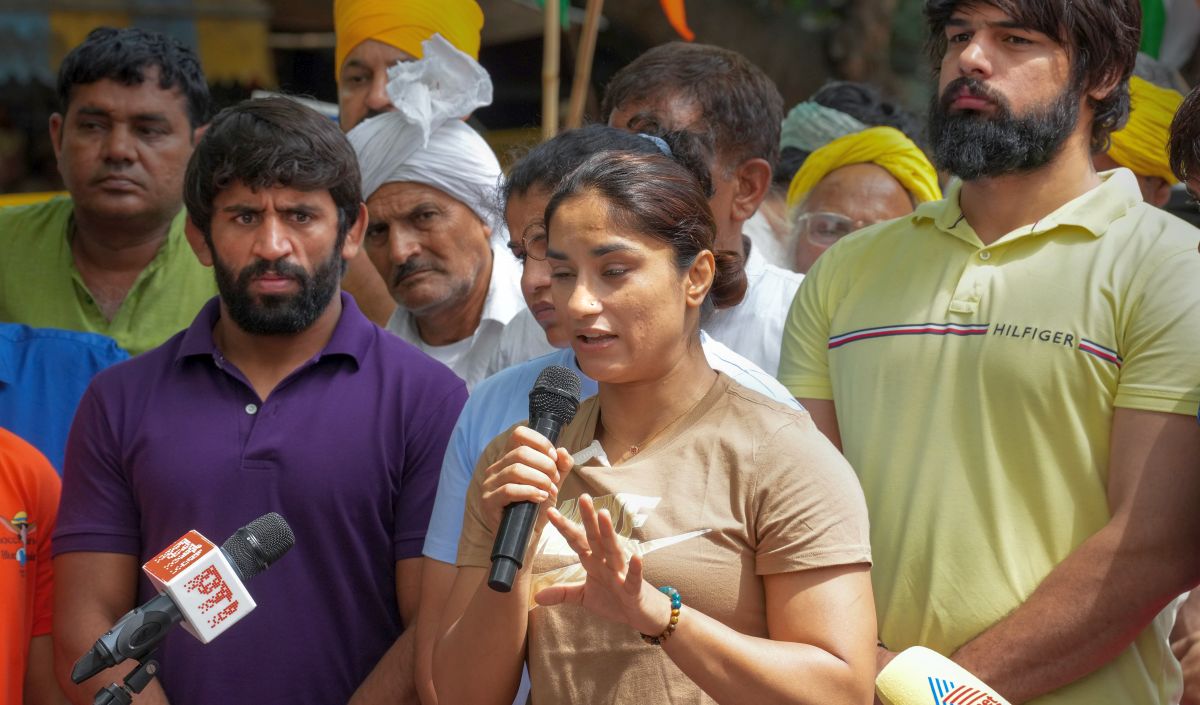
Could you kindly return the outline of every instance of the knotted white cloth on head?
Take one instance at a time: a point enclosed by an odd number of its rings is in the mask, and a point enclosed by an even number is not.
[[[410,62],[401,62],[389,68],[388,95],[397,110],[365,120],[349,132],[348,137],[358,157],[362,177],[363,197],[367,199],[384,184],[395,182],[417,182],[439,189],[467,206],[486,223],[492,224],[495,219],[495,195],[503,174],[498,160],[484,139],[461,120],[477,108],[492,103],[492,84],[486,70],[473,59],[436,35],[422,43],[424,58]]]

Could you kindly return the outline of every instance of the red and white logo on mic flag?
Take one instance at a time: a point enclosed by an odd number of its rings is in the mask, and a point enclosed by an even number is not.
[[[142,568],[158,590],[168,594],[184,615],[184,628],[203,643],[207,643],[234,624],[257,606],[220,549],[194,529],[179,539],[145,564]]]
[[[958,686],[951,681],[930,676],[928,680],[933,695],[934,705],[999,705],[999,701],[993,698],[983,690],[964,685]]]

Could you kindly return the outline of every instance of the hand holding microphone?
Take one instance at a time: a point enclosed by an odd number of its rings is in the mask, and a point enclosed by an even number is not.
[[[581,384],[577,375],[565,367],[551,366],[543,370],[530,393],[529,428],[536,433],[518,428],[513,435],[513,446],[505,456],[488,468],[482,496],[486,511],[492,511],[498,503],[504,506],[492,553],[492,565],[488,578],[488,586],[499,592],[510,592],[517,573],[524,563],[529,540],[538,517],[539,506],[543,501],[557,497],[558,488],[572,464],[569,455],[557,452],[554,446],[562,429],[572,421],[578,408]]]

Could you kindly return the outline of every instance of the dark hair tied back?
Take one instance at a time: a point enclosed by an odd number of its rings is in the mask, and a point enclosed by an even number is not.
[[[692,265],[700,253],[706,250],[713,252],[717,265],[708,299],[716,308],[726,308],[740,303],[747,285],[742,258],[733,252],[715,250],[716,225],[707,200],[711,191],[710,179],[707,193],[698,176],[707,177],[707,169],[700,169],[699,175],[679,160],[689,142],[685,137],[671,145],[674,157],[666,157],[653,148],[653,153],[601,152],[590,157],[560,183],[547,205],[543,222],[550,224],[558,208],[568,199],[589,192],[597,193],[608,204],[609,216],[615,224],[664,242],[674,250],[676,266],[682,270]],[[554,236],[552,229],[548,235],[553,246]]]
[[[743,257],[739,254],[730,250],[719,250],[714,253],[716,269],[710,295],[714,307],[718,309],[729,308],[738,304],[743,300],[748,286],[748,282],[744,266],[745,262]]]

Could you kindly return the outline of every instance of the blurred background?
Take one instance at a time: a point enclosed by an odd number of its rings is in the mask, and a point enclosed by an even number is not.
[[[96,25],[142,26],[166,32],[198,50],[219,108],[250,96],[254,90],[277,90],[335,103],[332,0],[0,0],[0,194],[61,189],[47,132],[47,118],[56,108],[53,82],[60,59]],[[923,113],[929,90],[921,0],[687,0],[687,21],[697,41],[728,47],[745,54],[775,80],[789,108],[832,78],[871,82],[915,112]],[[541,117],[543,16],[537,0],[479,0],[485,14],[481,60],[495,83],[495,102],[472,119],[503,158],[519,146],[538,141]],[[649,47],[678,38],[656,0],[605,0],[584,119],[596,120],[602,87],[618,69]],[[1143,49],[1175,69],[1187,85],[1195,85],[1199,68],[1195,48],[1200,29],[1200,8],[1195,0],[1144,0],[1147,28]],[[562,103],[567,101],[584,15],[584,0],[568,3],[561,42]]]

